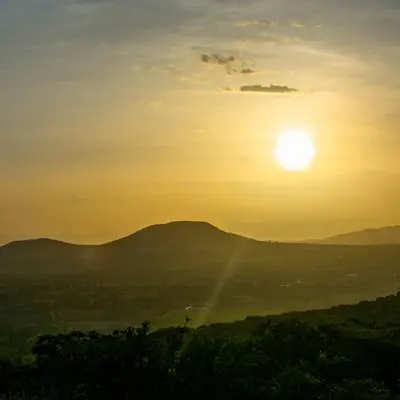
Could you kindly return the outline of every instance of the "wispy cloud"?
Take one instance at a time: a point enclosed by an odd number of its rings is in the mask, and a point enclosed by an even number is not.
[[[293,28],[297,28],[301,29],[302,28],[306,28],[306,25],[302,23],[294,21],[291,23],[291,27]]]
[[[264,26],[275,27],[278,25],[277,21],[271,20],[267,20],[251,19],[253,20],[248,20],[236,21],[233,26],[244,28],[254,26]]]
[[[139,104],[143,106],[156,107],[158,107],[162,105],[162,101],[161,100],[151,99],[143,99],[139,101]]]

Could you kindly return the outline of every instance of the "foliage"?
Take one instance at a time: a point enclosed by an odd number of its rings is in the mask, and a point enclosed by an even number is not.
[[[151,333],[149,323],[145,322],[140,327],[117,330],[108,335],[95,332],[83,333],[78,331],[65,334],[40,336],[33,349],[37,360],[29,365],[19,365],[8,362],[1,365],[0,384],[1,392],[13,398],[23,393],[31,398],[54,399],[123,399],[127,398],[200,399],[221,397],[235,399],[386,399],[400,393],[398,385],[400,352],[400,343],[394,339],[362,337],[356,331],[345,328],[338,324],[322,324],[314,325],[294,319],[283,319],[261,323],[250,335],[238,337],[204,335],[201,329],[191,329],[187,327],[188,319],[184,326]]]

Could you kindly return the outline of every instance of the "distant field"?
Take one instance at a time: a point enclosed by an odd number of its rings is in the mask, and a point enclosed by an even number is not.
[[[349,247],[306,245],[288,245],[288,251],[283,251],[283,245],[271,245],[268,251],[239,259],[234,262],[207,262],[207,256],[203,256],[203,261],[182,255],[171,256],[166,263],[159,259],[151,258],[151,264],[142,257],[142,267],[135,265],[128,269],[129,260],[124,260],[124,269],[116,268],[115,272],[105,271],[81,274],[22,274],[2,273],[0,285],[0,352],[6,354],[28,351],[36,335],[73,329],[107,331],[149,320],[158,328],[182,323],[187,315],[192,319],[194,325],[234,321],[253,315],[275,314],[297,310],[319,309],[341,304],[349,304],[394,293],[400,288],[400,247]]]

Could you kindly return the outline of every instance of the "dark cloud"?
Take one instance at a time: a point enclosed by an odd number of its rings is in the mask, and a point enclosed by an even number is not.
[[[231,74],[252,75],[257,73],[258,71],[243,66],[244,62],[240,60],[233,56],[226,56],[214,53],[210,54],[208,53],[204,53],[200,55],[202,63],[209,64],[220,65],[226,67],[227,73]]]
[[[243,92],[252,92],[273,93],[296,93],[300,92],[297,89],[291,88],[287,86],[275,85],[264,86],[260,85],[246,85],[240,87],[240,91]]]
[[[239,71],[242,75],[250,75],[255,74],[258,72],[250,68],[244,68]]]
[[[206,64],[211,64],[223,66],[225,67],[228,74],[232,74],[233,73],[237,71],[233,68],[234,63],[238,60],[233,56],[225,56],[213,53],[214,54],[210,54],[204,53],[202,54],[201,55],[201,61]]]
[[[205,63],[211,64],[226,65],[236,61],[236,60],[234,56],[224,56],[216,54],[202,54],[201,57],[202,62]]]

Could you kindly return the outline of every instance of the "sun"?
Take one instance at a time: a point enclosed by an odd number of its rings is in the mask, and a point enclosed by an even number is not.
[[[301,171],[305,170],[310,166],[314,159],[316,154],[315,146],[309,134],[299,130],[289,130],[291,131],[286,131],[279,135],[274,152],[274,154],[279,164],[287,171]]]

